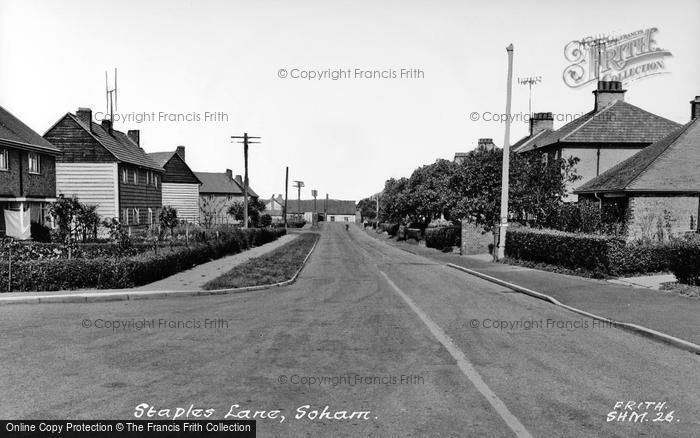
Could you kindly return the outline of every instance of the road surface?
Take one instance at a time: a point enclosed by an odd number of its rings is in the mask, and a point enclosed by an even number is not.
[[[659,436],[696,436],[700,426],[700,357],[593,321],[538,300],[511,291],[377,241],[355,227],[346,232],[342,224],[326,224],[319,245],[296,283],[288,287],[237,295],[103,303],[0,306],[0,417],[8,419],[132,419],[137,405],[146,404],[160,410],[194,406],[216,410],[213,418],[222,418],[231,410],[281,411],[277,418],[258,420],[258,436]]]

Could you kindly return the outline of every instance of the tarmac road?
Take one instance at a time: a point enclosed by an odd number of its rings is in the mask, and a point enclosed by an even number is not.
[[[258,436],[669,436],[696,436],[700,426],[700,357],[593,321],[538,300],[511,291],[377,241],[356,228],[327,223],[315,252],[295,285],[238,295],[81,304],[10,305],[0,307],[0,417],[4,419],[132,419],[137,405],[146,403],[160,409],[191,406],[216,409],[213,418],[222,418],[230,410],[280,410],[284,418],[258,420]],[[636,401],[622,421],[607,421],[610,412],[625,410],[615,404]],[[310,419],[314,410],[321,412],[327,405],[329,414],[353,419]],[[126,327],[108,328],[110,321],[119,321]]]

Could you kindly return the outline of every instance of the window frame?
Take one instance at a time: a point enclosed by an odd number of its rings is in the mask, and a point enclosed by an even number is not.
[[[0,171],[9,171],[9,150],[6,148],[0,148]]]
[[[41,157],[39,153],[33,152],[28,152],[28,172],[31,174],[40,175],[41,173]],[[36,163],[36,167],[34,170],[32,165],[33,161]],[[36,161],[32,160],[32,156],[36,158]]]

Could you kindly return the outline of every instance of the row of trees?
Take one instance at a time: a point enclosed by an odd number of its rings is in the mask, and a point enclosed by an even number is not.
[[[502,149],[491,151],[473,151],[459,163],[441,159],[432,164],[417,168],[410,177],[388,179],[380,196],[379,221],[406,224],[424,228],[433,220],[440,218],[455,221],[467,219],[488,229],[498,223],[500,212]],[[510,172],[509,205],[511,220],[544,226],[556,218],[556,213],[561,207],[567,185],[580,178],[573,169],[579,159],[551,159],[544,154],[534,152],[526,154],[510,154]],[[372,202],[369,198],[360,202],[360,208],[365,207],[370,213]]]

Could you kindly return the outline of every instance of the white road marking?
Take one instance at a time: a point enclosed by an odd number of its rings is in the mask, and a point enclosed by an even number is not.
[[[520,421],[511,413],[503,402],[487,385],[473,366],[468,360],[465,355],[454,343],[449,336],[418,307],[413,300],[404,293],[388,276],[385,272],[379,270],[389,284],[394,290],[407,304],[412,309],[428,328],[435,337],[447,350],[455,359],[459,368],[486,399],[496,411],[517,437],[524,437],[531,438],[531,435]]]

